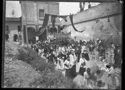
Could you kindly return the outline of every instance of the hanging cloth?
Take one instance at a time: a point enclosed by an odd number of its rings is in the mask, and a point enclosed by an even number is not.
[[[73,22],[73,15],[70,15],[70,19],[72,26],[73,27],[75,31],[83,33],[82,32],[85,30],[81,31],[77,30],[74,25]]]
[[[50,14],[45,14],[45,16],[43,22],[42,28],[44,28],[48,25],[49,15]]]
[[[51,20],[53,29],[55,26],[55,24],[57,16],[55,15],[51,15]]]
[[[42,41],[47,40],[47,34],[46,29],[41,33],[43,34],[39,36],[39,40],[41,41],[42,39]]]
[[[49,15],[50,14],[45,14],[42,26],[36,34],[37,35],[39,36],[40,35],[46,30],[46,26],[48,25]]]

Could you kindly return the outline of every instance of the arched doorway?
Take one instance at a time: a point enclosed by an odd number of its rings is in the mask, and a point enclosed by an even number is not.
[[[28,41],[29,44],[34,43],[36,42],[35,35],[35,28],[33,27],[28,27],[27,29]]]

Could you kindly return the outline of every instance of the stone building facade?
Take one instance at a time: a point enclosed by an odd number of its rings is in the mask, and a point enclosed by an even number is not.
[[[29,43],[29,39],[31,39],[35,38],[33,34],[33,33],[30,32],[38,31],[40,27],[42,27],[43,22],[45,14],[48,14],[59,15],[59,3],[57,2],[49,2],[33,1],[20,1],[22,13],[22,30],[23,42],[28,44]],[[58,23],[59,21],[59,20],[57,20],[58,22],[55,23],[55,24],[57,27],[59,23]],[[51,26],[51,19],[49,19],[49,23]]]
[[[21,18],[20,17],[16,18],[18,17],[6,17],[5,22],[5,34],[8,34],[9,36],[9,41],[11,42],[15,42],[15,41],[14,37],[17,36],[17,39],[18,39],[21,26]],[[18,41],[19,40],[17,40],[17,41]]]

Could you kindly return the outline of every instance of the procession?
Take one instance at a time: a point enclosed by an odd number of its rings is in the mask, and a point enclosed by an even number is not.
[[[40,2],[31,3],[27,1],[20,1],[22,11],[24,11],[22,15],[26,15],[27,19],[22,16],[21,20],[21,26],[18,26],[18,32],[11,31],[10,30],[8,34],[9,21],[6,21],[8,26],[5,35],[5,59],[13,57],[11,60],[13,63],[18,62],[30,64],[33,69],[34,73],[33,81],[29,81],[32,79],[26,77],[26,83],[24,78],[25,76],[23,73],[23,68],[16,71],[22,73],[22,77],[17,73],[20,77],[24,80],[22,84],[13,83],[10,87],[15,88],[21,87],[21,88],[25,87],[40,88],[59,88],[59,87],[63,88],[88,89],[110,89],[121,90],[121,80],[122,82],[121,72],[123,60],[122,59],[121,31],[122,27],[121,26],[121,3],[117,2],[111,3],[100,3],[97,5],[92,4],[89,2],[79,2],[77,6],[81,9],[77,14],[61,15],[56,15],[48,12],[41,9],[39,11],[39,16],[40,20],[43,20],[42,25],[39,20],[41,26],[37,25],[33,23],[35,21],[34,17],[35,14],[26,14],[26,10],[33,12],[36,12],[35,9],[31,9],[31,4],[39,6],[36,8],[40,8]],[[56,3],[52,2],[45,2],[45,6],[47,4],[54,5],[58,5],[59,2]],[[8,62],[4,67],[9,68],[9,61],[5,61],[5,63]],[[4,84],[9,87],[9,81]],[[41,8],[42,8],[42,3],[44,7],[44,2],[41,2]],[[84,11],[86,4],[88,5],[86,10]],[[32,25],[29,19],[33,20]],[[28,15],[32,17],[32,18],[28,18]],[[16,19],[15,22],[20,23]],[[9,54],[9,50],[13,50]],[[44,11],[44,18],[42,16]],[[28,76],[32,75],[27,73]],[[25,71],[29,72],[28,69]],[[53,8],[51,6],[50,10]],[[16,53],[14,54],[14,49]],[[59,81],[61,83],[58,85]],[[14,12],[11,13],[14,15]],[[30,87],[30,83],[32,84]],[[9,55],[13,54],[12,56]],[[27,5],[27,7],[24,6]],[[12,80],[8,79],[6,80]],[[95,14],[94,12],[95,9]],[[5,75],[7,78],[6,74]]]
[[[108,83],[102,79],[100,75],[104,76],[103,75],[103,73],[107,73],[107,75],[112,75],[116,72],[119,72],[121,67],[121,63],[120,53],[121,51],[119,46],[112,43],[111,43],[109,47],[107,47],[104,45],[104,41],[100,40],[95,41],[97,42],[92,41],[88,41],[88,42],[85,41],[77,42],[67,45],[57,45],[59,44],[51,45],[50,42],[46,42],[48,41],[42,42],[38,41],[36,44],[32,45],[31,44],[31,48],[37,52],[41,57],[45,57],[46,58],[46,62],[51,63],[52,63],[55,65],[55,69],[61,71],[63,75],[74,80],[74,82],[77,82],[77,78],[75,81],[75,77],[76,79],[78,75],[83,76],[85,81],[84,81],[83,86],[86,82],[86,86],[87,85],[92,82],[96,84],[96,85],[100,83],[105,83],[104,88],[104,89],[109,86],[105,84]],[[95,78],[93,77],[97,78],[91,80],[91,78]]]

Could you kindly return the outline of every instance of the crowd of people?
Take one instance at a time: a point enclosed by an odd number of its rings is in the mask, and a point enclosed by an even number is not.
[[[121,68],[122,61],[121,54],[121,48],[120,46],[113,43],[111,43],[107,45],[104,40],[101,40],[97,39],[99,40],[81,41],[76,41],[75,43],[71,43],[64,45],[59,44],[61,43],[52,44],[52,43],[47,41],[41,42],[42,41],[37,41],[36,44],[32,44],[31,47],[34,50],[42,57],[44,57],[46,58],[46,62],[51,63],[52,63],[55,65],[55,69],[60,70],[64,76],[68,77],[75,80],[75,77],[79,75],[83,76],[85,81],[90,79],[96,81],[97,83],[95,84],[101,85],[98,83],[102,83],[103,86],[103,82],[101,80],[97,80],[97,76],[103,71],[108,72],[109,75],[110,73],[110,72],[116,68]]]

